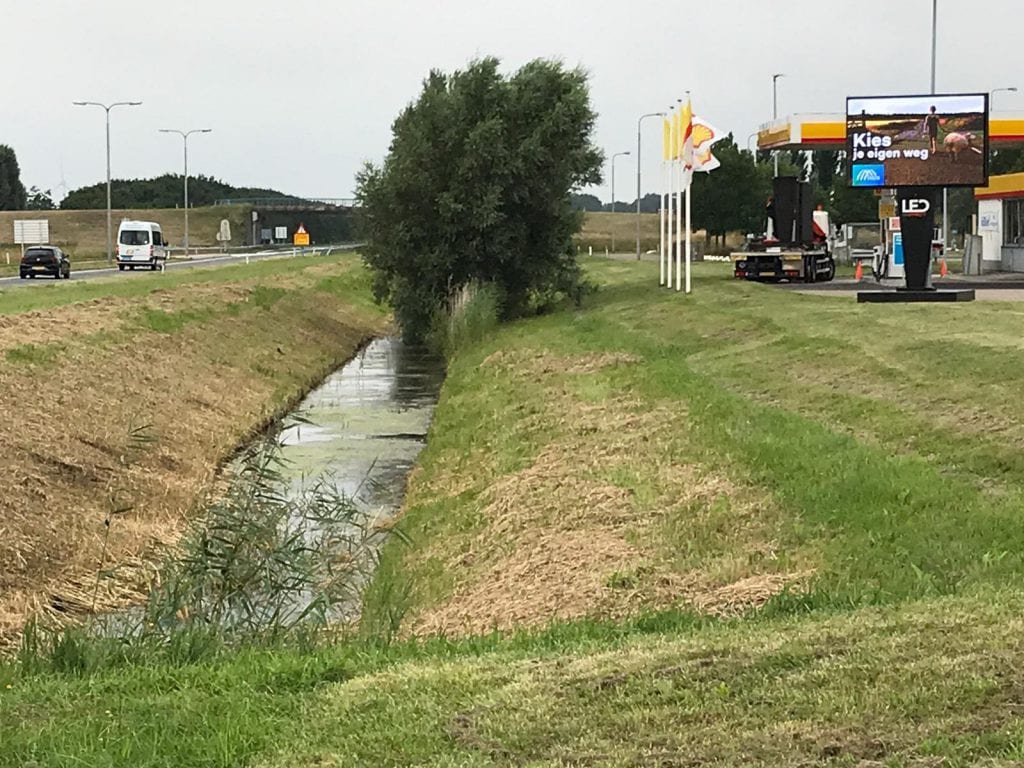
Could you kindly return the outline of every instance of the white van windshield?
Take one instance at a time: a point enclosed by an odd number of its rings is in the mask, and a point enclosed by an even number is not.
[[[122,230],[119,239],[119,243],[123,245],[129,245],[133,246],[146,245],[150,244],[150,236],[148,231],[142,230]]]

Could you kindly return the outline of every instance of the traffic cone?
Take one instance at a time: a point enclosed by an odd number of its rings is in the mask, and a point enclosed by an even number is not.
[[[859,282],[862,280],[863,274],[863,264],[861,260],[858,260],[856,264],[855,273],[855,280]]]
[[[948,270],[946,261],[943,255],[940,259],[940,277],[944,278],[948,275]]]

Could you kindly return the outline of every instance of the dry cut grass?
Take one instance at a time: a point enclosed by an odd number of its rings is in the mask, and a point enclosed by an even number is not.
[[[4,470],[0,475],[0,637],[12,635],[29,615],[76,616],[94,606],[101,611],[131,602],[144,588],[160,548],[175,541],[190,514],[202,501],[222,461],[246,438],[348,356],[368,336],[383,329],[378,313],[345,306],[344,297],[314,290],[316,272],[288,279],[306,283],[304,289],[280,293],[274,302],[254,302],[256,288],[246,283],[181,287],[137,299],[109,299],[1,318],[0,348],[52,326],[63,330],[41,358],[12,356],[0,363],[0,433]],[[139,319],[152,311],[155,330]],[[336,266],[338,272],[355,268],[350,263]]]
[[[562,356],[539,350],[513,348],[494,353],[482,364],[515,389],[517,383],[541,382],[540,409],[520,418],[520,429],[552,435],[523,469],[490,475],[471,507],[477,524],[474,536],[432,536],[414,559],[421,563],[433,561],[451,578],[448,591],[415,614],[409,628],[417,635],[458,635],[545,625],[553,620],[587,616],[621,617],[642,609],[681,606],[716,615],[734,614],[762,604],[785,588],[806,580],[811,569],[780,573],[771,556],[772,544],[764,524],[769,505],[751,489],[741,488],[721,472],[687,458],[675,448],[686,413],[666,405],[653,407],[622,392],[587,401],[578,389],[593,384],[607,370],[640,363],[636,355],[615,352]],[[458,469],[426,479],[419,473],[412,482],[411,502],[444,507],[469,489]],[[713,556],[679,559],[673,544],[681,536],[693,536],[701,527],[719,528],[727,524],[734,529],[733,545]],[[640,475],[645,492],[638,494],[635,484],[621,479]],[[444,467],[443,456],[431,462]]]

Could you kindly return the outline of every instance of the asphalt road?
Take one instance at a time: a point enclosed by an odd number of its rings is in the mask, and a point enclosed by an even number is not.
[[[245,262],[246,258],[251,261],[275,258],[288,258],[291,251],[269,250],[255,252],[195,258],[188,260],[170,261],[165,265],[168,271],[223,264]],[[118,267],[75,271],[72,263],[72,280],[88,280],[108,277],[121,277],[126,279],[139,278],[142,274],[151,273],[148,269],[119,271]],[[0,288],[23,287],[54,282],[53,278],[43,276],[37,279],[22,279],[18,276],[0,278]],[[352,244],[343,244],[341,245],[317,247],[313,252],[323,252],[329,248],[333,251],[354,249],[359,246]]]

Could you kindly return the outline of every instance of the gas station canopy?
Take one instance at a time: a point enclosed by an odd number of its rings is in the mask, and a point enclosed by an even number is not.
[[[840,150],[846,147],[846,115],[842,114],[803,113],[789,116],[762,126],[758,133],[758,149],[762,151],[786,149],[815,150]],[[995,145],[1014,143],[1024,143],[1024,113],[1000,113],[990,115],[989,124],[990,142]]]

